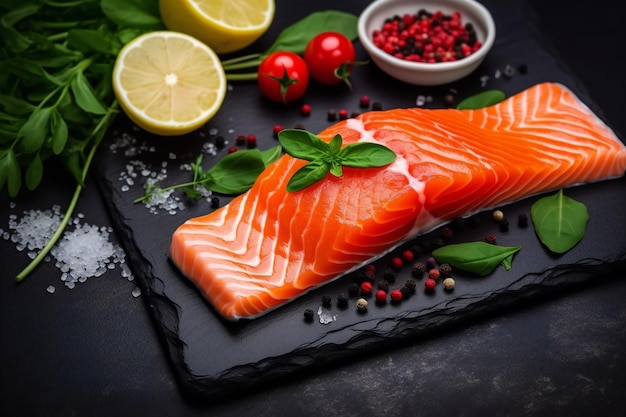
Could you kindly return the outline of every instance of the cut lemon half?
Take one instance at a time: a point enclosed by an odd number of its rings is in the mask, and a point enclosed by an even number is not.
[[[274,18],[275,6],[274,0],[159,0],[159,6],[161,18],[167,29],[188,34],[206,43],[218,54],[233,52],[244,48],[259,38],[270,26]]]
[[[155,31],[137,37],[124,46],[117,57],[113,71],[113,88],[117,99],[121,107],[130,119],[140,127],[155,134],[166,136],[186,134],[206,124],[216,113],[222,105],[226,92],[226,80],[224,70],[218,57],[214,51],[202,42],[188,35],[169,31]]]

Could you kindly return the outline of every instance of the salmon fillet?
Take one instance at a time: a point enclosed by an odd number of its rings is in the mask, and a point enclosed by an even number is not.
[[[626,170],[626,148],[613,132],[564,86],[552,83],[543,83],[530,88],[496,105],[478,110],[436,109],[399,109],[369,112],[333,125],[318,135],[327,142],[336,134],[341,134],[344,144],[360,141],[378,142],[392,149],[397,155],[396,161],[383,168],[344,168],[342,177],[330,176],[300,192],[288,193],[285,186],[292,174],[307,162],[285,155],[266,169],[249,191],[212,213],[186,221],[173,233],[170,257],[183,274],[191,280],[224,318],[231,320],[257,317],[384,254],[404,242],[458,217],[543,192],[572,185],[622,176]]]

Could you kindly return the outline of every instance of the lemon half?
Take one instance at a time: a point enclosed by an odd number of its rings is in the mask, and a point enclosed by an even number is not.
[[[206,43],[218,54],[233,52],[242,49],[255,41],[269,28],[274,18],[275,6],[274,0],[159,0],[161,18],[167,29],[188,34]]]
[[[121,107],[130,119],[140,127],[150,132],[163,136],[181,135],[195,130],[208,122],[216,113],[222,105],[226,92],[226,80],[224,70],[218,57],[214,51],[202,42],[188,35],[170,31],[156,31],[139,36],[124,46],[118,55],[113,72],[113,86],[116,97]]]

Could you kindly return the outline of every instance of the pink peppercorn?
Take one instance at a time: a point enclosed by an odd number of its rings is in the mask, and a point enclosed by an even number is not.
[[[283,126],[276,124],[273,128],[273,133],[274,137],[277,137],[279,132],[283,130]]]
[[[387,292],[379,289],[379,290],[376,291],[375,295],[376,301],[381,302],[385,302],[387,297]]]
[[[228,148],[228,153],[233,153],[238,151],[238,149],[236,147],[232,146]]]
[[[434,268],[429,270],[429,278],[434,280],[438,280],[440,278],[441,274],[439,270]]]
[[[362,108],[368,108],[370,104],[370,100],[369,96],[365,95],[362,95],[359,101],[359,106]]]
[[[402,252],[402,260],[405,262],[409,263],[413,261],[414,257],[414,253],[410,250],[406,250]]]
[[[433,279],[429,278],[425,280],[424,284],[427,291],[432,291],[434,290],[436,286],[436,281]]]
[[[490,233],[485,236],[485,242],[489,243],[490,244],[495,244],[496,242],[496,236],[492,233]]]
[[[395,257],[391,259],[391,266],[393,269],[398,270],[402,268],[403,264],[403,263],[402,259],[398,257]]]
[[[390,295],[393,302],[398,302],[402,300],[403,299],[403,295],[402,291],[398,289],[395,289],[391,291]]]
[[[303,116],[309,116],[311,113],[311,106],[308,104],[303,104],[301,107],[300,111]]]
[[[366,295],[370,295],[372,291],[373,287],[373,285],[372,283],[368,281],[364,281],[361,285],[360,287],[362,294]]]
[[[345,109],[340,109],[338,113],[339,120],[346,120],[348,117],[348,111]]]
[[[364,267],[364,272],[371,272],[373,274],[377,273],[376,272],[376,266],[373,264],[369,264]]]
[[[253,134],[249,134],[246,138],[246,143],[248,147],[255,147],[257,142],[257,139],[255,135]]]

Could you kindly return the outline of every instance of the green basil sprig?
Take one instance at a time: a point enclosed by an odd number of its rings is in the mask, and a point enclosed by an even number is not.
[[[134,200],[134,203],[147,201],[155,195],[175,189],[182,188],[188,197],[195,200],[200,199],[202,195],[195,187],[202,186],[209,190],[219,193],[229,195],[241,194],[249,190],[264,169],[281,155],[281,149],[279,145],[264,151],[254,149],[242,150],[228,154],[221,159],[211,168],[204,170],[202,166],[202,155],[198,156],[196,160],[190,164],[193,174],[192,181],[161,188],[157,183],[148,183],[144,195]]]
[[[494,105],[502,101],[506,98],[504,92],[497,90],[487,90],[480,93],[471,96],[464,99],[457,105],[457,109],[461,110],[470,109],[478,109]]]
[[[531,207],[531,217],[536,233],[543,244],[551,251],[557,253],[565,253],[576,245],[583,237],[585,233],[587,223],[589,218],[587,209],[585,205],[563,194],[563,190],[559,190],[556,194],[544,197],[535,202]]]
[[[342,139],[340,135],[335,135],[328,144],[315,135],[307,131],[299,129],[285,129],[278,134],[279,141],[285,152],[293,157],[309,161],[310,162],[294,173],[287,185],[287,191],[292,192],[299,191],[323,179],[329,172],[336,177],[342,176],[342,167],[363,168],[381,167],[392,163],[396,158],[396,154],[390,149],[380,144],[367,142],[358,142],[349,144],[342,148]]]
[[[518,246],[512,247],[505,247],[483,242],[466,242],[468,243],[450,244],[437,249],[432,252],[433,257],[440,263],[448,263],[453,267],[483,276],[489,275],[498,265],[502,264],[506,270],[510,270],[513,255],[522,248]]]
[[[262,53],[256,53],[221,61],[228,80],[235,81],[255,80],[257,76],[257,71],[241,73],[240,71],[258,67],[265,57],[273,52],[286,51],[302,54],[310,40],[319,33],[327,31],[332,31],[341,33],[351,40],[355,40],[358,36],[357,27],[358,17],[352,14],[335,10],[327,10],[313,13],[285,28],[278,36],[269,49]]]

